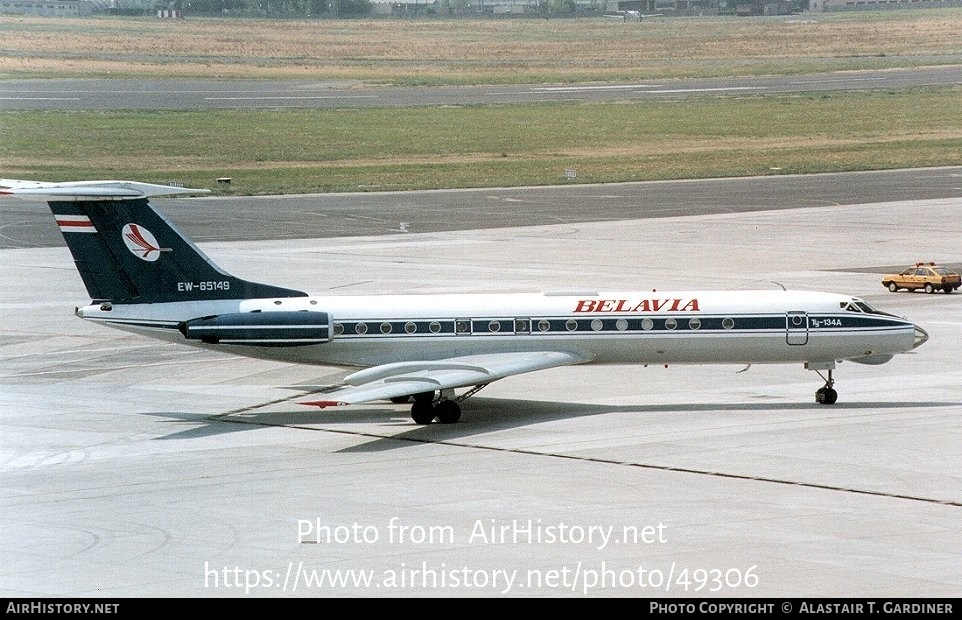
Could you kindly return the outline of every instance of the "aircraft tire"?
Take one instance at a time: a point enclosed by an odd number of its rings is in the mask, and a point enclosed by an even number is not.
[[[838,396],[837,391],[832,388],[823,387],[816,391],[816,402],[820,404],[830,405],[836,403]]]
[[[412,419],[416,424],[423,425],[427,425],[431,423],[436,416],[435,407],[430,403],[425,403],[416,401],[411,410]]]
[[[450,400],[442,400],[435,408],[439,422],[443,424],[449,424],[456,423],[460,420],[461,414],[461,409],[457,402]]]

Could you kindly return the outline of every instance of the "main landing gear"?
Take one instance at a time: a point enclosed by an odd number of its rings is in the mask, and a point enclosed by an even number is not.
[[[413,396],[414,402],[411,409],[412,418],[416,424],[423,425],[429,424],[436,418],[442,423],[447,424],[459,422],[461,414],[461,409],[457,401],[446,399],[439,400],[435,405],[435,391],[418,393]]]
[[[473,388],[459,397],[455,397],[454,390],[441,390],[439,395],[435,390],[416,394],[411,397],[414,401],[411,408],[411,415],[414,422],[420,425],[429,425],[436,419],[443,424],[450,424],[457,423],[461,416],[461,408],[460,403],[487,385],[483,384]],[[392,402],[405,402],[400,399],[392,399]]]

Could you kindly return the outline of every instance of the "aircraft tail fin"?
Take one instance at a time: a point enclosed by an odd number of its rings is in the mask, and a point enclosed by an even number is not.
[[[122,304],[227,299],[307,296],[304,292],[247,281],[228,274],[216,265],[148,201],[149,197],[204,193],[208,191],[124,181],[98,181],[46,183],[0,179],[0,194],[47,200],[92,300]]]

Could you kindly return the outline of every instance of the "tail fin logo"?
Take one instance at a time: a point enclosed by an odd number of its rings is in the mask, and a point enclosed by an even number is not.
[[[149,230],[136,224],[126,224],[122,230],[123,241],[131,252],[136,256],[141,259],[148,262],[154,262],[160,257],[160,253],[164,251],[170,251],[166,248],[160,248],[156,239]]]

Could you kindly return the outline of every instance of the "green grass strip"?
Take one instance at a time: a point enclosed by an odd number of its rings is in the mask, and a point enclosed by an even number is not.
[[[962,164],[962,88],[952,87],[889,92],[866,92],[769,97],[695,98],[667,101],[385,109],[290,110],[168,112],[0,112],[0,177],[54,180],[120,177],[148,181],[177,181],[210,188],[217,177],[232,176],[231,192],[247,194],[565,183],[565,169],[576,170],[576,182],[608,182],[782,173],[799,173]]]

